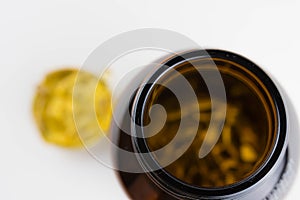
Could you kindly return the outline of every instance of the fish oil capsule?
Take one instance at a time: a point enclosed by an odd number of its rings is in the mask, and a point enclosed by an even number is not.
[[[43,138],[50,143],[65,147],[82,147],[82,138],[86,144],[94,142],[102,136],[108,130],[111,119],[111,95],[106,83],[102,81],[98,81],[97,77],[89,73],[75,69],[67,68],[48,73],[43,81],[38,85],[33,104],[33,112],[35,120]],[[73,98],[73,91],[76,80],[78,85],[80,85],[77,97]],[[73,115],[74,113],[73,104],[79,109],[75,110],[80,118],[75,122]],[[91,110],[86,105],[89,104],[95,105],[95,109]],[[81,138],[79,137],[77,129],[81,128]],[[96,88],[92,87],[96,84]]]

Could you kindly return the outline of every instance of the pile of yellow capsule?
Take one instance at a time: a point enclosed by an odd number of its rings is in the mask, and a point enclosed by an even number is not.
[[[226,105],[227,109],[225,122],[221,134],[220,138],[215,138],[218,134],[213,132],[209,133],[207,132],[211,119],[211,101],[208,97],[200,100],[202,101],[191,104],[181,111],[176,109],[173,112],[169,112],[165,127],[156,136],[148,138],[148,145],[152,151],[159,149],[164,148],[164,153],[160,154],[161,157],[156,157],[159,162],[173,154],[177,154],[178,151],[182,151],[181,147],[183,142],[189,137],[194,137],[194,133],[190,132],[189,127],[186,127],[185,132],[178,140],[172,145],[168,145],[177,133],[181,118],[187,118],[191,120],[199,121],[198,131],[190,147],[184,152],[180,158],[164,168],[174,176],[190,184],[205,187],[221,187],[235,183],[245,178],[256,169],[264,149],[258,133],[253,130],[251,124],[243,114],[242,110],[238,106],[227,103]],[[216,140],[218,141],[209,154],[203,158],[199,158],[199,153],[201,145],[207,145],[204,143],[210,140]],[[212,124],[212,130],[219,130],[219,128],[213,126],[219,126],[220,122]],[[200,120],[199,118],[198,108],[199,104],[201,109]],[[209,137],[211,133],[211,138],[204,138],[208,135]],[[219,101],[218,104],[225,104]]]
[[[55,71],[47,74],[42,82],[38,85],[34,99],[33,106],[33,114],[38,127],[43,137],[47,142],[66,147],[80,147],[83,145],[90,144],[96,141],[106,132],[108,131],[111,118],[111,94],[106,83],[90,73],[69,68]]]

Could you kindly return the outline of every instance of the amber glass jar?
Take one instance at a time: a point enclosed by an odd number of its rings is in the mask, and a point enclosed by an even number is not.
[[[135,153],[135,157],[125,157],[116,151],[116,164],[118,169],[133,169],[117,172],[126,191],[132,199],[250,199],[264,199],[269,195],[279,180],[285,168],[288,156],[287,149],[287,122],[285,106],[281,96],[276,86],[268,75],[254,63],[244,57],[230,52],[219,50],[194,50],[171,57],[165,60],[154,70],[144,70],[130,86],[138,88],[136,92],[123,94],[131,97],[131,102],[129,106],[117,105],[118,114],[124,117],[121,126],[113,125],[112,132],[119,147],[126,151]],[[197,102],[184,101],[183,105],[169,88],[177,88],[182,86],[178,82],[180,75],[187,80],[195,94]],[[206,83],[208,79],[214,88],[214,75],[216,69],[223,81],[226,96],[225,100],[216,96],[212,97]],[[176,142],[172,142],[180,128],[180,124],[184,120],[198,126],[195,134],[191,136],[189,124],[181,130],[182,134]],[[212,120],[212,116],[222,112],[216,107],[212,109],[213,101],[221,107],[226,107],[226,111],[220,123],[216,120]],[[149,116],[166,121],[161,129],[147,128],[148,124],[157,121]],[[163,106],[166,112],[165,118],[159,113],[152,112],[151,107],[158,104]],[[179,151],[180,156],[172,162],[165,164],[165,160]],[[209,150],[205,155],[201,156],[201,147],[210,145]],[[193,138],[187,148],[181,148],[185,141]],[[170,146],[159,153],[155,153],[166,146]],[[126,115],[127,109],[131,115]],[[124,130],[131,130],[127,134]],[[181,94],[186,95],[183,89]]]

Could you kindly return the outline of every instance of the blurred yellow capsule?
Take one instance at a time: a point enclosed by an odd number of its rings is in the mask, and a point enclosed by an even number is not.
[[[107,86],[103,80],[98,81],[97,77],[87,72],[79,71],[76,69],[63,69],[49,73],[39,85],[34,98],[33,107],[33,114],[38,127],[44,139],[48,142],[65,147],[82,147],[82,139],[85,144],[87,144],[94,142],[102,136],[109,129],[111,117],[111,94]],[[80,94],[73,98],[73,90],[76,82],[76,94]],[[76,108],[76,122],[74,118],[74,108]]]
[[[250,145],[249,144],[245,144],[240,147],[240,153],[241,159],[245,162],[255,162],[257,159],[257,153],[254,148]]]

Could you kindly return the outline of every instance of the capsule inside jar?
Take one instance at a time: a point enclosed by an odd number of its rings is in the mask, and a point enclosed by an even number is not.
[[[147,138],[147,144],[149,149],[158,163],[164,163],[164,159],[168,158],[172,154],[177,151],[182,151],[181,142],[190,137],[194,137],[193,141],[186,151],[182,152],[181,156],[169,165],[163,167],[165,171],[174,177],[184,182],[198,187],[211,188],[224,187],[237,183],[246,179],[253,175],[266,162],[274,144],[277,120],[274,104],[268,92],[260,81],[248,70],[237,64],[227,60],[217,58],[213,58],[213,62],[217,67],[223,80],[226,92],[226,101],[219,99],[211,99],[206,83],[200,73],[203,72],[209,77],[209,73],[217,69],[203,60],[194,61],[193,63],[185,62],[176,67],[176,71],[180,73],[189,82],[197,97],[197,101],[189,102],[185,102],[184,108],[180,104],[176,96],[169,88],[180,87],[177,81],[177,75],[171,72],[165,74],[161,79],[160,84],[155,85],[151,91],[146,104],[146,113],[144,116],[144,124],[151,123],[150,116],[156,116],[155,110],[151,110],[152,105],[159,104],[165,108],[167,115],[166,122],[163,127],[157,134],[152,135],[155,130],[145,129],[145,136],[154,135]],[[198,126],[196,134],[190,133],[191,127],[187,126],[181,139],[171,145],[168,145],[176,135],[183,118],[187,119],[192,122],[196,122]],[[220,130],[215,120],[213,124],[211,117],[213,112],[222,112],[222,110],[212,109],[211,102],[217,102],[216,108],[226,106],[226,116],[222,127],[220,137],[216,132]],[[199,157],[200,148],[210,142],[208,140],[218,140],[210,152],[203,158]],[[163,148],[163,154],[156,155],[155,151]],[[212,126],[215,132],[208,132],[208,126]]]

